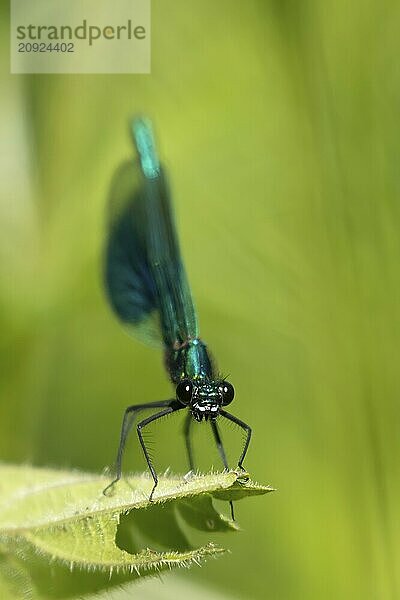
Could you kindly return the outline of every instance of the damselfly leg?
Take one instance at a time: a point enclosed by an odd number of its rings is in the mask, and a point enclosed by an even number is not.
[[[193,422],[193,417],[189,411],[185,419],[183,430],[188,459],[190,471],[195,472],[194,458],[193,449],[191,438],[191,429]]]
[[[211,425],[214,437],[217,447],[219,453],[224,466],[227,471],[229,469],[225,451],[224,448],[217,423],[215,421],[211,421]],[[229,501],[230,507],[232,520],[235,520],[234,515],[234,510],[233,503],[231,500]]]
[[[123,419],[120,436],[120,439],[115,466],[115,473],[116,475],[113,481],[103,490],[103,494],[106,496],[116,483],[121,479],[122,473],[122,460],[127,438],[133,425],[134,419],[138,414],[144,410],[167,407],[176,401],[173,398],[168,400],[132,405],[126,408]]]
[[[221,409],[219,413],[222,416],[241,427],[242,429],[246,431],[246,438],[244,446],[238,462],[238,467],[244,471],[243,462],[245,458],[249,445],[251,439],[252,431],[251,427],[247,424],[235,416]]]

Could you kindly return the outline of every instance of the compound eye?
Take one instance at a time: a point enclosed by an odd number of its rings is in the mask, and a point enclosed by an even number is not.
[[[189,404],[192,398],[193,387],[193,383],[188,379],[184,379],[177,384],[176,390],[176,394],[177,398],[182,404],[187,405]]]
[[[234,398],[235,393],[233,385],[226,381],[224,381],[222,387],[222,405],[225,406],[231,403]]]

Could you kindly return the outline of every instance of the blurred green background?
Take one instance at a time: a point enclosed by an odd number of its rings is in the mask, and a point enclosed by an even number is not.
[[[167,398],[171,392],[159,352],[128,338],[110,312],[101,286],[101,263],[107,192],[115,167],[132,153],[126,120],[138,111],[152,117],[171,180],[183,252],[200,316],[201,330],[222,369],[236,386],[237,397],[231,411],[255,427],[246,465],[254,478],[279,488],[274,495],[241,502],[235,507],[243,533],[215,540],[232,549],[232,554],[182,575],[236,598],[400,598],[399,366],[400,218],[399,192],[400,4],[391,0],[361,2],[292,0],[152,1],[152,75],[9,76],[8,6],[1,2],[1,150],[0,261],[1,359],[0,460],[97,470],[113,462],[124,407],[133,402]],[[186,472],[179,418],[154,430],[155,454],[158,467]],[[209,452],[210,438],[202,430],[195,439],[204,469],[219,465],[216,454]],[[126,468],[144,469],[144,463],[132,439]],[[226,430],[232,464],[240,448],[240,433]]]

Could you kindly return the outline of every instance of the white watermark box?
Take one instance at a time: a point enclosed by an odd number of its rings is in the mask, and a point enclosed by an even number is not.
[[[150,0],[11,0],[11,24],[10,45],[11,73],[150,73],[151,67],[150,10]]]

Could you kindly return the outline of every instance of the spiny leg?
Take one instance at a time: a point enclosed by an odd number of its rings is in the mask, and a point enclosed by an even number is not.
[[[138,404],[129,406],[125,411],[121,428],[120,439],[115,467],[116,473],[115,479],[103,490],[103,494],[107,496],[107,491],[111,489],[121,478],[122,474],[122,460],[127,438],[132,426],[135,415],[145,409],[160,408],[170,405],[173,400],[169,400],[161,401],[157,401],[149,403]]]
[[[240,457],[238,462],[238,466],[243,470],[245,470],[243,466],[243,462],[245,458],[249,445],[252,433],[251,427],[241,420],[235,416],[221,409],[219,412],[220,415],[226,418],[232,422],[236,424],[246,431],[246,438],[244,446]]]
[[[195,470],[192,444],[190,435],[193,419],[192,415],[189,411],[185,419],[183,431],[184,433],[186,447],[189,465],[191,471]]]
[[[214,437],[220,456],[225,468],[225,469],[229,469],[225,452],[220,435],[218,427],[215,421],[211,419],[211,425],[213,432]]]
[[[167,408],[145,419],[138,423],[137,428],[137,432],[141,446],[143,450],[146,460],[148,466],[154,481],[154,483],[149,499],[150,503],[152,500],[153,494],[158,484],[158,480],[156,472],[154,468],[148,451],[145,444],[142,433],[142,429],[148,425],[156,420],[160,419],[168,414],[184,408],[182,404],[174,400],[172,400]]]
[[[219,454],[224,465],[225,469],[229,469],[225,451],[222,442],[219,430],[217,423],[213,420],[211,420],[211,426]],[[234,515],[234,509],[232,500],[229,501],[230,507],[232,520],[235,520]]]

